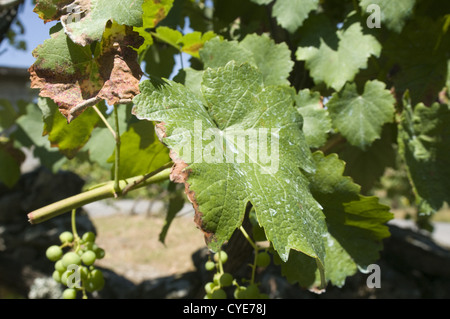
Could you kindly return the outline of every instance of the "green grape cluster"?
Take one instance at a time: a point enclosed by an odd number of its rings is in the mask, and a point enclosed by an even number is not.
[[[204,288],[206,293],[205,299],[226,299],[227,295],[224,288],[228,287],[233,285],[234,279],[232,275],[223,271],[222,265],[228,261],[228,254],[224,251],[220,251],[214,254],[213,260],[208,260],[205,264],[205,270],[212,271],[216,270],[216,273],[214,274],[213,281],[205,284]]]
[[[86,292],[100,291],[104,285],[104,280],[103,273],[94,266],[95,260],[105,257],[105,251],[95,243],[96,235],[92,232],[85,232],[81,238],[69,231],[65,231],[58,236],[62,245],[51,245],[46,251],[46,257],[51,261],[55,263],[54,266],[55,269],[52,276],[55,281],[68,287],[63,292],[63,299],[76,299],[79,291],[81,292],[84,298],[86,298]]]
[[[253,278],[247,281],[249,286],[239,285],[237,280],[230,273],[224,272],[222,265],[228,260],[228,256],[224,251],[220,251],[214,255],[212,260],[208,260],[205,264],[205,269],[208,271],[216,271],[211,282],[207,282],[204,287],[206,294],[204,299],[226,299],[227,295],[224,289],[231,286],[235,286],[233,297],[236,299],[266,299],[270,297],[267,294],[261,293],[258,283],[255,283]],[[253,272],[258,267],[267,267],[271,262],[270,254],[265,250],[261,250],[261,248],[255,249],[255,255],[254,264],[252,266]]]

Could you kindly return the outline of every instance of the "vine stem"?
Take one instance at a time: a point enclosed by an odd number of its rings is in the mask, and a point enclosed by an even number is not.
[[[239,228],[241,232],[253,248],[254,250],[254,261],[252,265],[250,265],[252,269],[251,280],[250,278],[250,283],[253,284],[255,280],[256,266],[256,260],[259,249],[259,248],[254,241],[253,241],[245,230],[243,226],[240,226]]]
[[[96,112],[109,131],[110,131],[115,141],[117,139],[115,130],[114,130],[104,116],[95,104],[93,107],[93,108]]]
[[[76,208],[72,209],[71,220],[72,231],[74,238],[75,241],[78,241],[79,238],[76,227]]]
[[[116,144],[115,159],[115,164],[114,162],[115,167],[114,178],[114,190],[115,192],[114,197],[118,198],[118,195],[117,195],[120,191],[119,175],[120,165],[120,143],[121,145],[120,137],[119,120],[117,107],[118,106],[114,105],[114,109],[115,131],[115,140]]]
[[[114,187],[115,181],[110,181],[112,182],[105,183],[100,186],[51,204],[31,212],[27,215],[28,219],[31,224],[37,224],[62,214],[69,211],[83,206],[87,204],[111,197],[122,196],[121,192],[116,193]],[[144,180],[142,175],[133,177],[126,180],[119,180],[119,188],[122,189],[133,183],[133,189],[142,187],[149,184],[158,183],[163,181],[169,179],[171,168],[165,168],[165,169]]]

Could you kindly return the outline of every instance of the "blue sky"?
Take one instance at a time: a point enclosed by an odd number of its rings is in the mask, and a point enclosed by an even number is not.
[[[32,52],[37,46],[41,44],[50,37],[49,32],[50,28],[56,23],[54,22],[45,24],[38,16],[37,14],[33,12],[34,5],[32,4],[32,0],[26,0],[24,5],[19,13],[19,17],[25,29],[25,34],[17,40],[25,40],[27,45],[27,51],[17,50],[9,45],[7,41],[3,41],[0,47],[0,52],[6,49],[6,52],[0,55],[0,67],[11,67],[28,68],[35,62],[35,58],[32,56]],[[175,58],[176,63],[174,71],[170,78],[177,74],[180,67],[180,60],[179,56]],[[189,66],[188,58],[188,54],[182,54],[184,67]],[[188,20],[187,22],[184,32],[190,32]]]
[[[56,23],[50,23],[44,24],[43,20],[40,19],[37,14],[32,11],[34,7],[31,0],[26,0],[25,4],[19,12],[19,17],[25,29],[25,35],[19,37],[21,40],[25,40],[27,44],[27,51],[17,50],[9,45],[7,41],[3,41],[0,47],[0,52],[6,49],[8,50],[0,56],[0,66],[19,67],[28,68],[33,64],[35,60],[32,55],[32,51],[40,44],[42,44],[45,39],[49,38],[49,29]]]

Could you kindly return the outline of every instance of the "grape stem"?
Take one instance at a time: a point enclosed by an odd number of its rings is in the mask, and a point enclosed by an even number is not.
[[[253,241],[245,230],[243,226],[240,226],[239,228],[241,232],[253,248],[254,250],[254,260],[253,264],[250,264],[252,271],[250,282],[250,284],[253,284],[255,280],[256,266],[257,256],[260,248],[258,247],[254,241]]]
[[[51,204],[31,212],[27,215],[28,219],[31,224],[37,224],[62,214],[90,203],[104,199],[122,195],[122,192],[116,193],[114,186],[115,181],[110,181],[100,186]],[[162,182],[163,181],[169,179],[171,168],[166,168],[160,171],[148,178],[143,179],[144,176],[137,176],[124,180],[119,180],[119,185],[120,189],[123,189],[130,185],[134,185],[130,189],[136,189],[150,184]]]
[[[117,198],[120,191],[119,175],[120,163],[120,146],[121,142],[120,137],[119,120],[118,115],[118,108],[115,104],[114,106],[114,110],[115,130],[115,141],[116,145],[115,154],[115,159],[114,166],[115,164],[114,177],[114,197]]]
[[[79,239],[80,239],[77,232],[76,225],[76,209],[72,209],[71,220],[72,232],[74,237],[74,241],[78,243]]]

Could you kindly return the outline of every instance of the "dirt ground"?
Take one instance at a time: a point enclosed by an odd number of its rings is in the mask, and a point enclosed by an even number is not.
[[[183,216],[175,218],[169,230],[164,244],[159,241],[159,234],[164,224],[163,216],[147,216],[143,214],[117,215],[91,218],[98,231],[97,243],[100,247],[104,248],[106,252],[104,259],[97,261],[96,264],[112,270],[138,284],[143,280],[195,270],[191,258],[192,253],[205,246],[202,233],[196,227],[193,220],[190,216]]]

